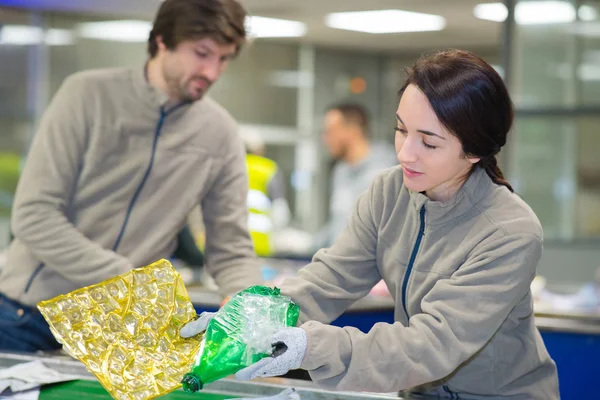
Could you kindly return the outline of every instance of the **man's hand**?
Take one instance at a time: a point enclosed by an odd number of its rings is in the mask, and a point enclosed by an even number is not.
[[[203,312],[197,319],[189,322],[181,328],[180,332],[180,336],[184,338],[189,338],[197,335],[205,331],[209,323],[214,317],[216,313],[214,312]]]
[[[299,368],[305,355],[307,348],[307,333],[301,328],[291,327],[279,330],[272,336],[271,343],[274,350],[272,356],[263,359],[250,366],[238,371],[235,375],[238,380],[249,380],[258,377],[280,376],[291,370]]]
[[[184,325],[180,331],[180,337],[187,338],[192,337],[201,333],[205,331],[207,327],[209,322],[213,319],[217,312],[202,312],[196,320],[188,322],[186,325]],[[231,296],[226,296],[223,300],[220,305],[222,308],[231,298]]]

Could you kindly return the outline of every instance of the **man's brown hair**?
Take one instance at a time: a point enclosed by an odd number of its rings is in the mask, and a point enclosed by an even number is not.
[[[181,41],[198,39],[209,37],[222,44],[236,44],[236,54],[245,42],[246,34],[245,23],[246,11],[241,4],[234,0],[166,0],[161,4],[154,21],[153,27],[148,40],[148,53],[152,59],[158,52],[157,36],[161,37],[164,44],[170,50],[174,50]]]

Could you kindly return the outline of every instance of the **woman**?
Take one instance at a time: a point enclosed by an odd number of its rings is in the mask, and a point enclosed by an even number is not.
[[[300,305],[302,326],[277,332],[272,341],[284,343],[288,350],[276,357],[266,359],[238,373],[239,378],[278,375],[299,367],[308,370],[314,382],[331,389],[387,392],[408,389],[455,398],[498,398],[559,399],[556,369],[535,326],[530,287],[542,250],[542,229],[533,211],[515,194],[497,166],[496,156],[504,144],[513,120],[513,106],[503,81],[490,65],[470,52],[454,50],[423,57],[409,70],[397,112],[395,146],[401,166],[384,172],[359,200],[355,212],[346,229],[331,248],[319,251],[312,262],[283,284],[282,291]],[[327,325],[367,293],[380,279],[384,279],[395,301],[395,324],[378,323],[366,334],[350,327],[342,328]]]

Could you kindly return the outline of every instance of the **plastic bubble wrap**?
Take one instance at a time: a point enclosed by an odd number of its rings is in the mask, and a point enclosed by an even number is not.
[[[88,370],[92,372],[114,399],[133,400],[142,400],[154,398],[177,389],[184,374],[190,370],[200,346],[201,337],[185,339],[179,336],[179,329],[187,322],[195,318],[196,314],[180,275],[174,269],[168,261],[161,260],[148,266],[133,270],[117,277],[39,303],[38,308],[49,324],[53,334],[67,352],[85,364]]]

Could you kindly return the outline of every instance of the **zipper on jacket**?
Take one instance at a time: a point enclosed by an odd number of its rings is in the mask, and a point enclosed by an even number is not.
[[[34,271],[31,275],[26,284],[24,291],[24,293],[28,293],[29,290],[35,278],[41,271],[45,265],[43,262],[40,262]]]
[[[117,251],[126,229],[130,217],[134,206],[140,194],[148,179],[152,169],[156,152],[158,140],[166,117],[181,106],[188,103],[183,102],[174,107],[170,110],[166,111],[164,105],[160,109],[160,117],[156,127],[150,160],[148,166],[141,182],[140,183],[133,196],[128,207],[123,224],[112,249],[113,251]]]
[[[149,164],[143,178],[134,195],[129,205],[122,227],[114,244],[112,250],[116,251],[122,239],[130,216],[135,203],[149,176],[153,166],[158,140],[165,118],[171,113],[181,106],[187,104],[186,102],[182,102],[168,111],[166,111],[163,105],[160,109],[160,117],[156,127],[151,156]],[[34,280],[44,267],[46,265],[42,262],[40,262],[28,280],[24,289],[24,293],[28,292]]]
[[[443,388],[443,390],[451,396],[450,399],[459,400],[460,400],[460,398],[458,394],[450,390],[448,386],[446,385],[444,385]]]
[[[417,254],[421,244],[424,233],[425,227],[425,208],[423,205],[420,211],[420,225],[418,234],[409,262],[404,278],[403,282],[402,291],[402,302],[404,310],[406,314],[407,318],[409,318],[409,315],[407,309],[406,295],[408,283]]]
[[[136,190],[130,202],[120,231],[112,248],[113,252],[117,250],[123,236],[134,206],[149,176],[153,166],[157,145],[159,136],[167,114],[163,106],[160,110],[160,117],[156,127],[150,160],[142,180]]]

